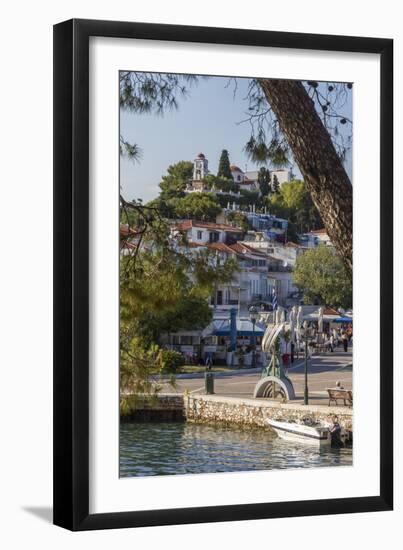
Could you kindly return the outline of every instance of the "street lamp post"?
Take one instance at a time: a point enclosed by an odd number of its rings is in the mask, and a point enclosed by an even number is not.
[[[304,376],[304,405],[309,405],[309,400],[308,377],[308,329],[306,320],[301,328],[301,336],[303,337],[305,349]]]
[[[255,330],[255,326],[258,316],[258,311],[257,307],[253,306],[252,305],[249,309],[249,316],[252,323],[252,343],[253,341],[252,348],[252,367],[256,367],[256,349]]]
[[[304,380],[304,405],[308,405],[309,404],[309,400],[308,379],[308,343],[307,336],[305,336],[305,359]]]

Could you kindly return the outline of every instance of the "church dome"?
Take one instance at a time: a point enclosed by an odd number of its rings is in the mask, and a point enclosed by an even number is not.
[[[205,159],[205,155],[203,153],[199,153],[196,158],[203,159]]]
[[[239,167],[235,165],[231,165],[230,168],[231,171],[237,171],[243,173],[243,172]]]

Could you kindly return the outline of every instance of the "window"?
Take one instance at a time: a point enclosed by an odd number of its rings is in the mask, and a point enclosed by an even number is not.
[[[215,232],[210,232],[209,237],[210,244],[211,243],[220,241],[219,240],[219,233]]]
[[[199,230],[197,232],[197,240],[202,240],[202,238],[203,232]]]

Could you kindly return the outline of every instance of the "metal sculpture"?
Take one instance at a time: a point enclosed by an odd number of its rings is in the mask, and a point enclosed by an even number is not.
[[[294,324],[297,320],[297,315],[296,308],[291,311],[290,318],[287,323],[285,319],[287,311],[283,308],[279,308],[275,313],[274,318],[274,323],[268,325],[262,340],[262,350],[270,355],[270,360],[267,366],[263,368],[261,380],[256,384],[254,392],[254,397],[278,398],[279,397],[285,400],[290,400],[295,398],[295,392],[291,381],[285,372],[284,367],[280,355],[280,342],[285,340],[285,335],[286,331],[290,331],[290,338],[292,343],[294,340]]]

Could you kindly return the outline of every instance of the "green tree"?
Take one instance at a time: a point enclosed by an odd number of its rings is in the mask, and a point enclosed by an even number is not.
[[[232,178],[228,178],[219,176],[216,176],[212,174],[208,174],[203,181],[208,187],[210,189],[227,193],[232,192],[239,192],[239,186]]]
[[[161,317],[175,310],[176,304],[182,295],[182,288],[186,287],[187,281],[184,269],[184,260],[175,257],[165,244],[157,244],[161,241],[153,240],[151,230],[143,235],[144,248],[140,245],[121,257],[120,276],[120,370],[121,412],[125,413],[136,406],[137,394],[155,395],[161,389],[154,376],[162,371],[163,365],[160,349],[152,329],[148,327],[146,321],[149,312],[157,312]],[[149,241],[155,242],[154,251],[148,250]]]
[[[280,190],[280,185],[276,174],[273,175],[272,189],[273,193],[277,194]]]
[[[236,227],[240,227],[242,229],[246,232],[252,228],[245,214],[239,211],[233,210],[228,213],[227,217],[227,221],[234,224]]]
[[[176,212],[178,217],[206,221],[215,221],[216,217],[221,211],[221,207],[213,195],[208,193],[191,193],[179,201],[176,207]]]
[[[252,191],[241,189],[240,192],[240,196],[238,200],[238,204],[242,206],[247,207],[250,205],[257,204],[259,203],[259,195],[258,191]]]
[[[200,251],[194,259],[192,267],[193,275],[202,289],[207,290],[208,294],[213,296],[215,306],[216,304],[217,288],[219,284],[228,284],[232,282],[238,270],[238,265],[236,260],[232,258],[224,260],[221,257],[219,252],[213,248],[208,248]]]
[[[224,149],[221,154],[219,162],[218,173],[217,171],[217,176],[220,177],[228,179],[233,179],[232,176],[230,168],[230,164],[228,150]]]
[[[261,167],[258,173],[258,181],[260,192],[263,198],[271,194],[271,186],[270,181],[271,183],[270,173],[268,169],[264,167]]]
[[[304,303],[320,303],[336,308],[340,307],[347,308],[351,307],[352,303],[352,279],[333,247],[321,245],[308,251],[298,258],[295,267],[293,274],[294,284],[304,292]]]
[[[184,191],[187,185],[192,178],[193,170],[193,163],[188,161],[182,161],[169,166],[167,170],[167,174],[162,177],[162,180],[159,185],[161,189],[164,198],[180,197],[184,196]]]
[[[323,223],[303,180],[290,180],[292,181],[283,183],[278,192],[273,194],[266,201],[266,205],[271,213],[280,217],[288,219],[291,232],[295,237],[297,233],[301,233],[323,227]]]
[[[165,194],[161,193],[160,196],[147,203],[146,206],[149,207],[154,208],[160,213],[161,217],[169,219],[174,219],[177,217],[176,210],[177,206],[182,199],[176,197],[168,198]]]

